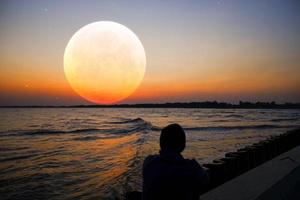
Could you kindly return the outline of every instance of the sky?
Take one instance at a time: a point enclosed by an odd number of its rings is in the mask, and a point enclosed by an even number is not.
[[[139,88],[129,97],[118,103],[142,103],[208,101],[214,100],[235,103],[239,101],[275,101],[280,103],[287,102],[300,102],[300,0],[216,0],[180,1],[169,0],[159,1],[112,1],[103,1],[53,0],[49,1],[29,0],[20,1],[14,0],[0,0],[0,105],[65,105],[92,104],[73,92],[64,74],[63,61],[64,51],[69,40],[76,31],[87,24],[98,21],[113,21],[124,25],[132,30],[139,38],[145,49],[147,62],[145,76]]]

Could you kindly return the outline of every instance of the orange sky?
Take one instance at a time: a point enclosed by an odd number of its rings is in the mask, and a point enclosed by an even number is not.
[[[147,60],[145,77],[140,86],[131,96],[120,103],[170,102],[183,101],[199,101],[214,100],[232,102],[236,102],[240,100],[261,101],[300,102],[300,38],[300,30],[297,20],[300,14],[294,9],[293,1],[278,2],[272,7],[258,1],[254,4],[234,4],[229,1],[221,5],[215,4],[211,1],[199,3],[192,2],[188,3],[138,3],[134,5],[125,5],[120,1],[113,6],[106,2],[80,5],[80,3],[71,6],[74,12],[70,13],[66,3],[31,3],[25,4],[12,1],[3,1],[1,6],[0,15],[0,105],[55,105],[86,104],[90,103],[77,95],[71,88],[65,77],[63,67],[63,55],[66,45],[73,34],[81,27],[94,21],[109,20],[118,22],[128,27],[137,34],[145,49]],[[73,13],[83,13],[80,16]]]

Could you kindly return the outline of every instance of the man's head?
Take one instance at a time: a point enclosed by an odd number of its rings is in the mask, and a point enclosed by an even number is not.
[[[182,127],[178,124],[171,124],[162,129],[160,137],[160,147],[162,151],[169,150],[174,151],[179,153],[183,151],[185,147],[186,141],[185,133]]]

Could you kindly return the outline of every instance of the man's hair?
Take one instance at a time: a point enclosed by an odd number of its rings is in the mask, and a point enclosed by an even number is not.
[[[182,127],[178,124],[171,124],[162,129],[160,137],[160,146],[161,150],[170,150],[175,151],[180,153],[181,152],[184,150],[186,143],[186,138],[185,133]]]

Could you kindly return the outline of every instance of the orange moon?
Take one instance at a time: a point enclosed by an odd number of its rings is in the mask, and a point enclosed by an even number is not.
[[[137,89],[144,77],[146,66],[146,57],[144,48],[138,37],[128,28],[118,23],[107,21],[101,21],[89,24],[83,27],[76,32],[69,41],[65,49],[64,56],[64,71],[67,79],[74,91],[82,97],[91,102],[99,104],[110,104],[118,102],[125,99],[133,93]]]

